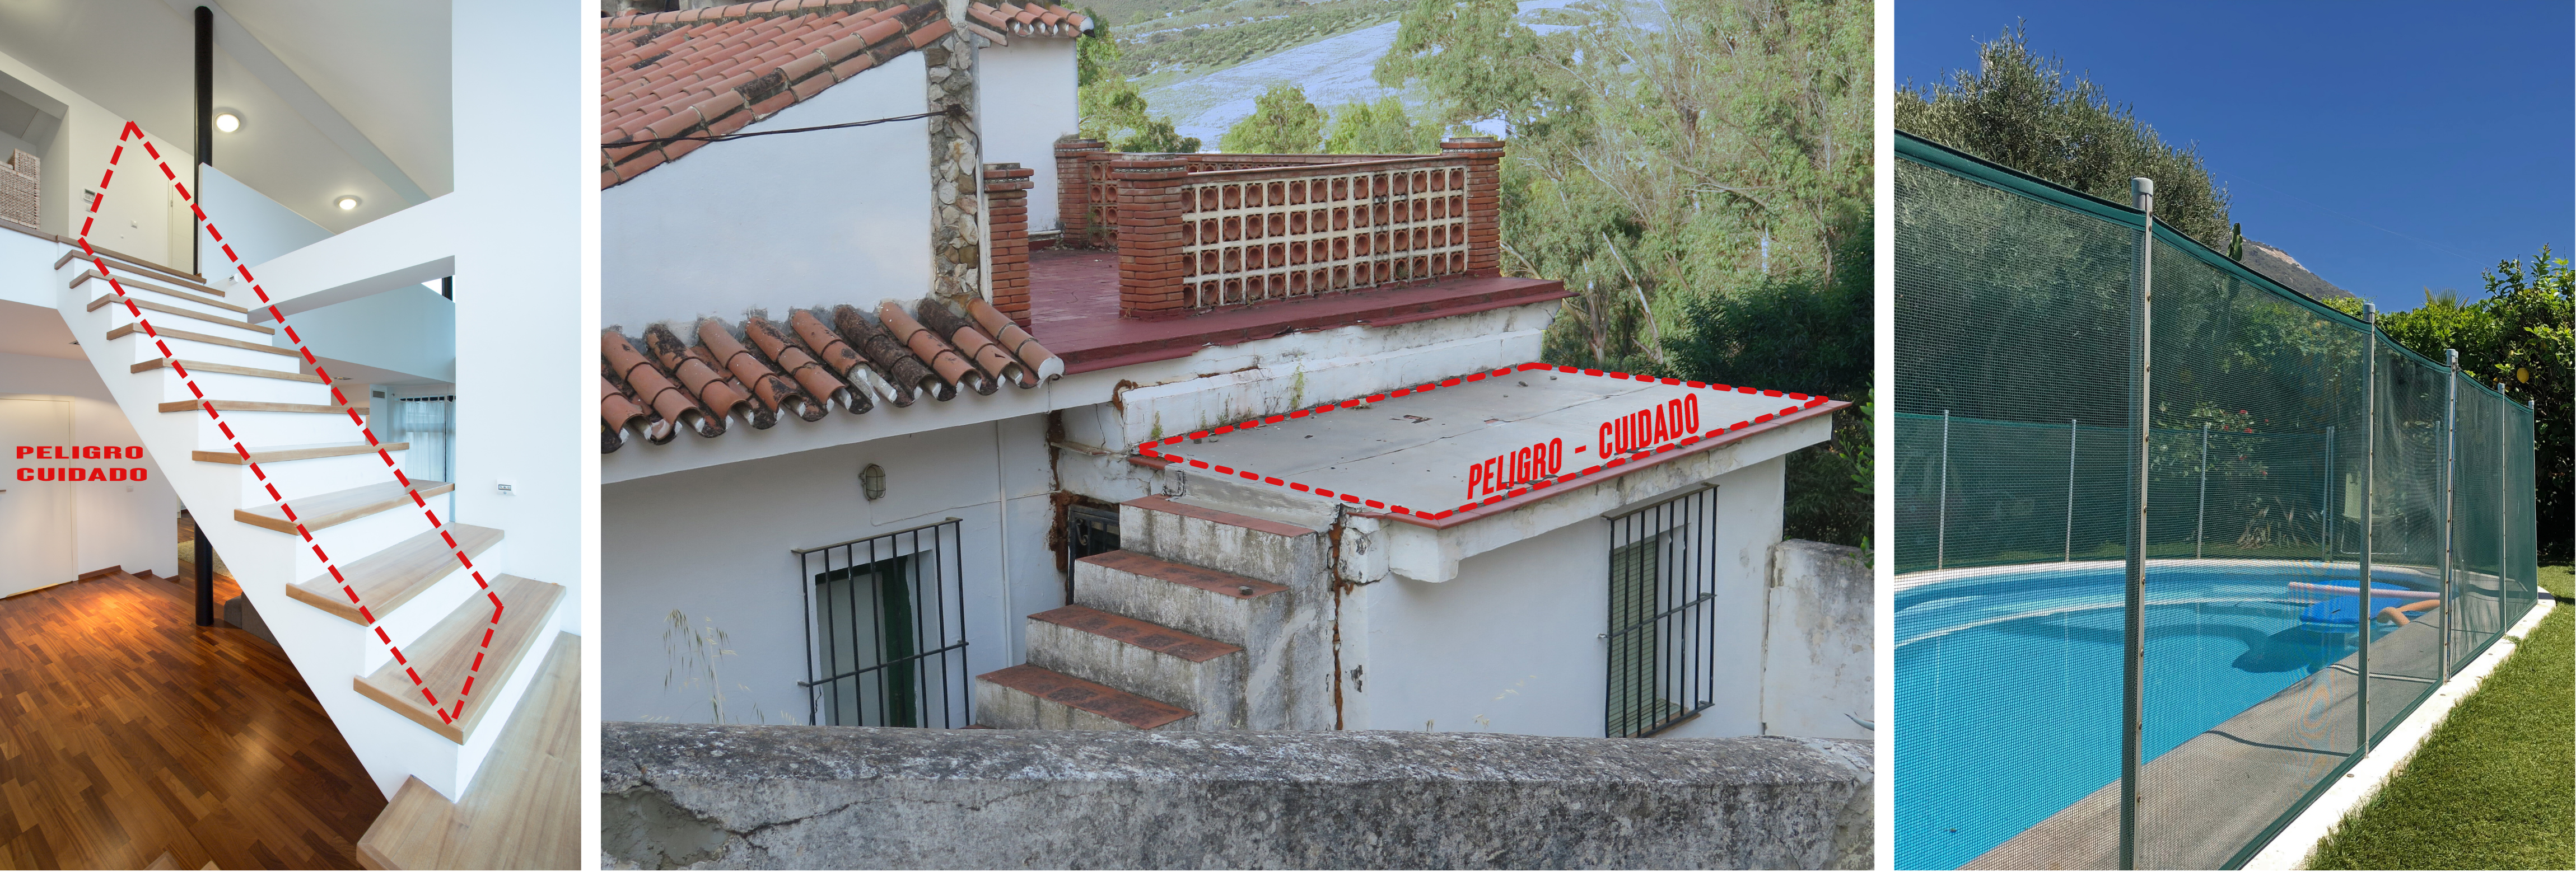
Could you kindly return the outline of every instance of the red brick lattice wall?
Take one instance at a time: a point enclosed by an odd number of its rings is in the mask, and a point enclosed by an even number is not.
[[[1028,191],[1034,187],[1034,171],[1013,163],[993,163],[984,166],[984,181],[990,249],[989,299],[996,309],[1025,328],[1031,323],[1030,314],[1028,250]]]

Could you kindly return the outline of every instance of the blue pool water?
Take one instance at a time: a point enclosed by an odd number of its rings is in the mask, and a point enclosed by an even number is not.
[[[1909,587],[1896,594],[1894,752],[1896,866],[1910,869],[1954,869],[2119,778],[2124,576],[2117,564],[2078,564],[2073,568],[2043,566]],[[2352,652],[2353,633],[2301,625],[2300,613],[2323,595],[2291,593],[2289,581],[2351,584],[2349,567],[2338,576],[2314,564],[2286,563],[2216,568],[2160,568],[2149,573],[2143,759],[2151,760]]]

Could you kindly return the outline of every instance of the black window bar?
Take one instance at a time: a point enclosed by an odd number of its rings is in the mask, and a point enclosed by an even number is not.
[[[1708,488],[1611,519],[1609,566],[1608,672],[1605,699],[1605,736],[1646,737],[1689,719],[1714,704],[1714,672],[1711,617],[1717,581],[1713,550],[1707,540],[1713,529],[1716,489]]]
[[[1120,518],[1116,508],[1074,504],[1067,506],[1066,523],[1066,541],[1069,546],[1069,560],[1075,560],[1120,549]]]
[[[796,549],[804,595],[809,656],[809,679],[798,683],[809,693],[809,722],[820,725],[957,728],[972,724],[971,676],[967,667],[962,565],[959,559],[960,520],[949,518],[941,522],[818,548]]]

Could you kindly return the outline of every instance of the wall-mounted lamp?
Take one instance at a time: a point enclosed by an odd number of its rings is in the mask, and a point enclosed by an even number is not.
[[[860,471],[859,475],[865,498],[870,501],[876,501],[885,495],[885,472],[879,465],[869,464]]]
[[[355,196],[344,196],[334,199],[334,204],[343,211],[350,211],[355,209],[362,203],[361,199]]]
[[[240,115],[236,112],[229,110],[222,110],[214,117],[214,126],[218,131],[226,133],[236,132],[240,129],[242,122]]]

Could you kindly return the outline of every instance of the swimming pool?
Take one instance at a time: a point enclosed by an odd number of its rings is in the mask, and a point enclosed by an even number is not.
[[[2119,778],[2125,566],[2117,561],[1930,572],[1899,579],[1895,607],[1895,857],[1898,868],[1955,869]],[[2142,762],[2154,759],[2352,654],[2357,636],[2349,629],[2302,623],[2301,613],[2332,594],[2292,589],[2291,582],[2352,585],[2356,570],[2305,561],[2159,561],[2150,569],[2147,600]],[[2320,751],[2350,750],[2357,727],[2321,722],[2311,725]],[[2405,569],[2375,572],[2377,588],[2431,589],[2433,579]],[[2315,683],[2317,711],[2358,682],[2330,671]],[[2246,810],[2268,819],[2279,810]],[[2375,625],[2374,639],[2395,626]]]

